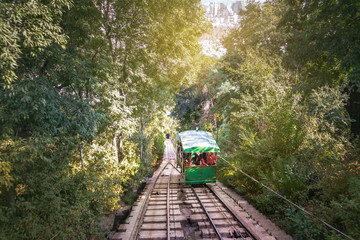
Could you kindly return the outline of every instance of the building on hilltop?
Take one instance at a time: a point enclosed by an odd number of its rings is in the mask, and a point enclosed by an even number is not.
[[[227,28],[237,26],[240,19],[240,17],[238,14],[240,9],[241,9],[245,8],[246,4],[246,0],[241,0],[243,1],[235,1],[231,3],[225,3],[221,2],[219,3],[215,2],[211,2],[206,4],[204,4],[204,9],[206,12],[205,16],[211,23],[212,21],[213,26],[218,26]]]
[[[230,1],[223,0],[223,2],[208,2],[203,4],[205,12],[205,17],[213,24],[213,28],[211,33],[205,34],[201,37],[200,42],[203,48],[202,53],[209,56],[213,56],[218,58],[222,56],[226,53],[226,49],[222,45],[220,39],[227,35],[230,29],[234,27],[238,26],[239,22],[241,18],[239,14],[240,9],[244,9],[246,6],[246,0]]]

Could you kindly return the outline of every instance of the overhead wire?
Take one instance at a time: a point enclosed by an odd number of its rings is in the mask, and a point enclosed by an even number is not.
[[[288,203],[292,205],[298,209],[312,217],[325,225],[331,229],[351,240],[356,240],[343,232],[339,230],[323,220],[316,216],[312,213],[306,210],[300,206],[289,200],[288,199],[272,189],[259,181],[243,171],[239,168],[235,166],[231,163],[229,162],[221,156],[218,156],[231,166],[247,177],[249,178],[274,194]]]

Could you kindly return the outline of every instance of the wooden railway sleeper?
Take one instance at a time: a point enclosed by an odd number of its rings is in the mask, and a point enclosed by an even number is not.
[[[203,210],[207,216],[216,234],[220,240],[224,239],[221,236],[221,235],[217,229],[212,219],[206,209],[199,197],[194,188],[191,185],[191,188],[193,192],[201,206]]]
[[[136,220],[136,225],[130,235],[130,239],[136,239],[139,233],[140,228],[141,224],[143,221],[148,204],[150,199],[150,194],[151,196],[154,189],[154,187],[159,177],[162,173],[164,169],[168,166],[169,163],[167,163],[161,170],[154,180],[150,187],[148,194],[147,194],[145,202],[142,209],[141,208],[141,212]]]
[[[211,188],[206,184],[207,188],[216,196],[219,201],[223,203],[224,206],[238,222],[243,226],[246,231],[247,235],[248,235],[255,239],[255,240],[259,240],[261,239],[257,234],[252,232],[248,229],[247,224],[245,224],[232,212],[227,204],[221,200],[220,196]]]
[[[233,231],[232,232],[230,228],[229,230],[229,235],[230,235],[235,238],[239,238],[244,239],[248,237],[248,234],[245,232],[243,233],[239,231],[233,226],[231,226],[231,225],[228,218],[226,216],[223,211],[221,211],[221,208],[224,208],[231,212],[219,198],[214,194],[213,193],[210,188],[204,188],[203,192],[207,194],[209,196],[215,196],[210,198],[212,201],[215,207],[218,208],[224,216],[225,218],[228,222],[230,227]],[[216,197],[220,202],[215,201]],[[241,223],[240,224],[243,226]],[[234,219],[236,219],[235,217]]]

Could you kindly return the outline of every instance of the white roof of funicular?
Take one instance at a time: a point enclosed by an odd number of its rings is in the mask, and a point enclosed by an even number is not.
[[[181,132],[176,135],[177,138],[181,141],[184,153],[185,152],[218,152],[220,151],[219,147],[216,142],[211,133],[205,131],[195,130],[190,130],[182,132]]]

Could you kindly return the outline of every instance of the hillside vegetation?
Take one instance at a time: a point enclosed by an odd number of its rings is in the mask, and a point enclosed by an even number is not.
[[[360,183],[359,172],[360,94],[359,90],[360,56],[360,5],[358,1],[275,1],[262,4],[254,3],[247,5],[247,9],[240,12],[242,19],[239,27],[231,31],[222,41],[228,53],[221,59],[202,58],[202,68],[195,84],[185,87],[177,94],[174,114],[179,120],[184,130],[199,127],[212,132],[218,140],[222,156],[236,166],[303,208],[355,239],[360,239]],[[345,239],[328,227],[271,193],[224,162],[219,160],[218,178],[244,195],[261,211],[273,219],[296,239]]]
[[[96,226],[105,212],[115,210],[134,198],[133,193],[144,178],[151,175],[152,166],[162,153],[165,134],[176,126],[176,122],[166,114],[172,103],[172,95],[181,84],[186,84],[196,71],[195,61],[200,51],[198,40],[206,28],[201,7],[196,0],[165,0],[161,1],[125,0],[121,1],[109,0],[60,0],[5,0],[0,3],[0,174],[0,239],[85,239],[98,235],[103,237],[104,233]]]
[[[153,165],[162,156],[165,134],[197,127],[212,132],[219,144],[222,156],[236,166],[284,196],[355,239],[360,239],[360,89],[360,4],[358,0],[341,1],[275,0],[261,4],[251,1],[245,10],[239,11],[242,18],[240,26],[232,30],[221,42],[228,52],[219,60],[200,54],[199,38],[210,29],[199,0],[2,0],[0,7],[0,226],[0,239],[87,239],[102,238],[105,232],[98,225],[104,214],[134,201],[136,189],[146,177],[151,176]],[[218,178],[243,195],[262,212],[275,221],[296,239],[344,239],[344,237],[280,199],[219,159]]]

